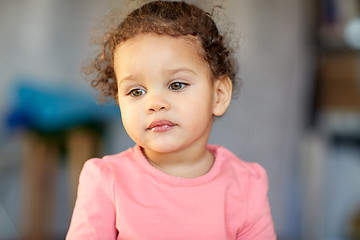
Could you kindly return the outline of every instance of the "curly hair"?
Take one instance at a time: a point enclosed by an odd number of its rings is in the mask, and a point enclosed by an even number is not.
[[[161,35],[167,35],[175,37],[190,36],[196,37],[201,43],[204,60],[208,62],[212,73],[214,77],[227,76],[231,79],[233,86],[237,86],[236,75],[236,67],[235,60],[230,53],[229,48],[225,45],[223,37],[219,32],[215,23],[212,19],[212,14],[204,11],[194,5],[183,2],[169,1],[154,1],[146,4],[128,14],[122,22],[111,31],[104,33],[103,38],[101,51],[93,60],[85,73],[93,76],[91,80],[91,85],[96,88],[100,89],[103,98],[111,97],[116,100],[118,90],[116,80],[114,69],[114,53],[116,46],[122,43],[138,34],[149,33],[155,33]]]

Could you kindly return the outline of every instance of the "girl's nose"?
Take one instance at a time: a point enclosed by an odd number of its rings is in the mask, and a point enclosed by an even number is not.
[[[147,95],[148,99],[146,109],[147,112],[149,113],[156,112],[164,110],[168,110],[170,109],[170,105],[166,97],[160,94],[149,94]]]

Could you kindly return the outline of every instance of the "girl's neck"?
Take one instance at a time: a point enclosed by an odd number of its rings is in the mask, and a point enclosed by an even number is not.
[[[142,149],[143,152],[149,163],[154,167],[167,174],[178,177],[187,178],[193,178],[201,176],[209,172],[214,162],[214,158],[213,154],[209,151],[206,144],[200,147],[195,145],[179,151],[175,152],[168,153],[164,153],[154,152],[146,149]]]

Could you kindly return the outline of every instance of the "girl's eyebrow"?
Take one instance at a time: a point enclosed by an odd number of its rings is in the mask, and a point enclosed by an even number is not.
[[[126,81],[130,81],[134,79],[135,79],[136,76],[131,74],[127,76],[122,78],[118,81],[118,84],[120,87],[121,83],[122,83]]]
[[[191,69],[187,68],[180,68],[176,69],[172,69],[164,71],[166,72],[173,75],[174,74],[178,73],[179,72],[186,72],[196,75],[196,72]]]
[[[164,72],[170,75],[173,75],[180,72],[184,72],[189,73],[195,75],[196,75],[196,72],[194,70],[187,68],[179,68],[175,69],[165,70]],[[123,82],[128,81],[134,81],[135,78],[136,80],[136,75],[131,74],[122,78],[121,78],[118,82],[119,87]]]

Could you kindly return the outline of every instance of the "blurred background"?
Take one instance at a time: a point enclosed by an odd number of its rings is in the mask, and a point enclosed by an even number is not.
[[[321,239],[337,240],[360,239],[360,0],[225,0],[224,7],[226,14],[233,23],[234,32],[230,39],[241,43],[237,54],[240,64],[240,75],[244,84],[239,97],[233,101],[227,114],[215,122],[210,142],[224,145],[244,160],[258,162],[267,169],[270,187],[269,195],[276,231],[280,240]],[[96,105],[92,91],[80,74],[81,64],[87,58],[93,56],[95,49],[90,43],[90,33],[100,18],[120,2],[113,0],[98,1],[94,0],[60,1],[56,0],[0,0],[0,227],[0,239],[64,239],[70,222],[76,191],[77,179],[83,163],[91,157],[120,152],[134,145],[122,127],[119,112],[114,104]]]

